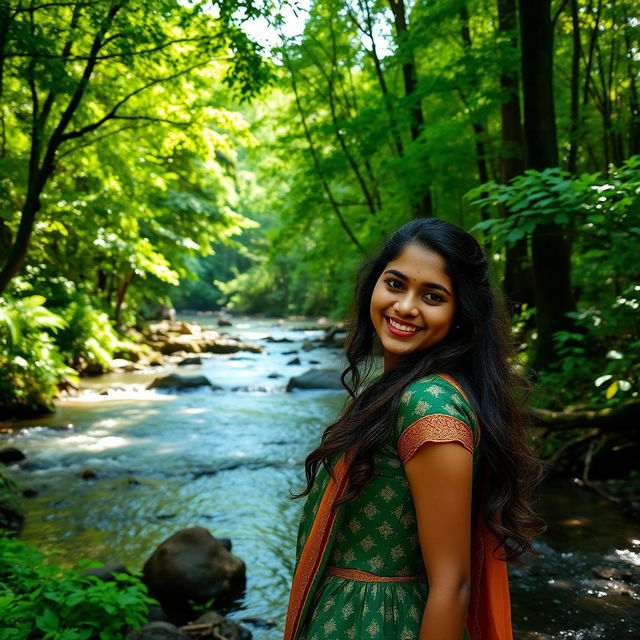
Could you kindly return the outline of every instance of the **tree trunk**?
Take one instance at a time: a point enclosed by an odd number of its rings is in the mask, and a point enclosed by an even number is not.
[[[472,113],[471,124],[474,135],[474,142],[476,153],[476,162],[478,173],[479,183],[486,184],[489,180],[486,157],[485,142],[487,136],[485,126],[480,120],[475,118]],[[459,11],[459,15],[461,27],[461,37],[465,51],[469,54],[471,53],[472,45],[469,23],[469,15],[466,3],[461,5]],[[489,215],[485,207],[482,207],[481,214],[483,219],[488,219]],[[464,91],[460,90],[463,101],[467,107]],[[473,86],[473,92],[478,91],[478,86]]]
[[[501,106],[502,147],[501,151],[501,181],[505,184],[524,172],[524,150],[518,80],[517,72],[510,69],[503,72],[500,77],[500,85],[503,95]],[[505,254],[504,292],[508,301],[517,310],[524,304],[533,305],[534,298],[533,287],[533,276],[529,259],[527,238],[507,246]],[[517,25],[517,16],[515,0],[498,0],[497,4],[499,20],[499,29],[515,51],[519,51],[516,33]],[[508,211],[502,206],[502,215],[507,217]]]
[[[553,35],[550,17],[551,0],[519,0],[522,53],[522,71],[524,110],[525,163],[528,168],[539,170],[558,166],[557,138],[553,92]],[[554,223],[537,226],[532,238],[532,260],[537,313],[536,322],[538,333],[534,366],[545,368],[552,364],[555,359],[553,337],[555,332],[569,328],[571,324],[566,314],[574,309],[571,281],[570,244],[564,228]]]
[[[629,32],[629,18],[626,12],[626,8],[623,4],[623,28],[625,47],[625,55],[628,70],[627,77],[630,83],[629,89],[630,124],[629,141],[629,155],[633,155],[640,154],[640,102],[638,95],[634,65],[633,46]]]
[[[570,115],[569,138],[569,151],[567,163],[567,169],[569,173],[576,174],[577,170],[577,162],[579,142],[580,115],[579,108],[579,65],[582,47],[581,49],[580,25],[577,0],[570,0],[572,23],[572,54],[571,77],[571,96]]]
[[[408,44],[408,30],[404,0],[389,0],[390,6],[393,13],[397,44],[402,62],[402,71],[405,93],[410,105],[410,127],[411,139],[415,142],[419,137],[424,124],[424,117],[419,96],[417,94],[417,73],[413,53]],[[417,217],[431,217],[433,213],[433,206],[430,187],[426,186],[415,211]]]
[[[120,316],[127,290],[135,278],[135,271],[131,270],[127,277],[119,283],[117,291],[114,312],[114,321],[117,326],[120,322]]]

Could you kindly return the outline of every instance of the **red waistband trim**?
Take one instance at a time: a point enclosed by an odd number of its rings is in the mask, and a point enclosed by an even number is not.
[[[327,575],[363,582],[405,582],[426,579],[426,575],[404,576],[380,576],[361,570],[329,566],[324,569]]]

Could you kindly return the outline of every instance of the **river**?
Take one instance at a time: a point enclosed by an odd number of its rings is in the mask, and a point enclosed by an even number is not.
[[[280,639],[291,576],[300,503],[289,498],[289,491],[302,488],[304,455],[316,444],[324,426],[333,419],[344,401],[344,394],[336,391],[284,391],[289,378],[314,366],[341,369],[343,360],[339,350],[323,348],[302,351],[302,343],[322,336],[306,322],[236,318],[229,331],[243,339],[265,345],[265,354],[243,353],[208,357],[203,364],[180,367],[181,374],[205,374],[221,391],[204,388],[181,394],[144,390],[153,377],[176,370],[169,367],[83,379],[83,395],[57,403],[56,414],[22,424],[23,430],[0,436],[0,448],[13,445],[26,453],[27,462],[10,470],[20,486],[36,495],[26,500],[26,523],[20,537],[65,566],[74,566],[80,556],[139,568],[162,540],[184,527],[204,526],[217,536],[232,538],[234,552],[247,563],[247,595],[231,617],[273,618],[278,624],[271,629],[251,628],[256,640]],[[554,639],[605,640],[640,637],[640,533],[636,524],[603,499],[573,486],[567,479],[547,483],[538,508],[549,523],[549,531],[535,544],[535,552],[524,567],[510,567],[514,627],[517,638],[532,638],[535,631]],[[620,583],[594,577],[594,566],[632,571],[630,596]],[[297,355],[301,365],[286,364]],[[81,479],[88,469],[96,478]],[[290,342],[268,342],[267,337]]]

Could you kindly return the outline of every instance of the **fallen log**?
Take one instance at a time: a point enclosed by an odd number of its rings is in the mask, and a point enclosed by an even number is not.
[[[531,412],[536,426],[555,431],[559,430],[580,429],[597,429],[601,433],[636,431],[640,429],[640,401],[631,401],[617,406],[591,410],[559,411],[532,408]]]

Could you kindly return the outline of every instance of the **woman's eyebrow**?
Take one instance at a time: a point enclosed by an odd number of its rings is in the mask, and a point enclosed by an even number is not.
[[[440,284],[431,282],[425,282],[422,286],[426,288],[440,290],[452,297],[452,293],[444,286]],[[383,275],[389,274],[393,275],[406,282],[410,280],[405,274],[393,269],[385,271]]]

